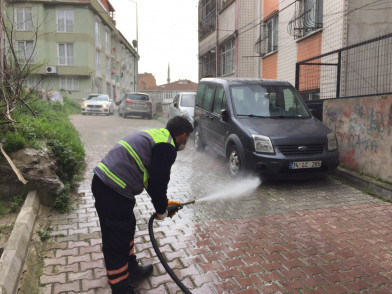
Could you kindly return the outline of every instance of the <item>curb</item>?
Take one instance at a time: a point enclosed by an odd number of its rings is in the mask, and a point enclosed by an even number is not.
[[[0,260],[0,294],[9,294],[16,293],[16,288],[18,284],[21,272],[26,258],[33,229],[38,213],[40,202],[36,191],[30,191],[27,196],[23,206],[16,220],[15,224]]]
[[[337,177],[348,182],[349,183],[363,190],[369,194],[373,195],[379,198],[381,198],[387,201],[392,201],[392,185],[387,183],[381,182],[375,179],[368,176],[362,175],[356,172],[352,171],[339,167],[338,167],[333,174]]]

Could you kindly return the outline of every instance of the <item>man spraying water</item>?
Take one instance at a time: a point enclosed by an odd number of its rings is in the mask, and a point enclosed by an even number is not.
[[[95,205],[100,221],[102,237],[102,247],[106,268],[108,281],[114,294],[134,294],[133,283],[152,275],[153,268],[151,264],[142,266],[138,263],[134,250],[134,237],[136,225],[136,220],[133,210],[135,203],[135,196],[141,193],[145,188],[151,197],[158,219],[163,219],[168,216],[173,217],[174,213],[169,214],[167,210],[168,206],[182,203],[174,201],[168,201],[166,193],[170,175],[171,167],[176,160],[177,152],[183,150],[193,129],[188,120],[180,116],[176,116],[169,120],[165,128],[140,131],[129,135],[115,145],[97,166],[94,170],[94,175],[92,183],[92,190],[95,200]]]

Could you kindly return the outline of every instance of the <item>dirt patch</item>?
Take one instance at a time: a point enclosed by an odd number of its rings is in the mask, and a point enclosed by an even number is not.
[[[35,223],[26,259],[19,282],[17,293],[22,294],[40,293],[42,289],[41,288],[40,278],[43,272],[44,258],[43,254],[47,245],[51,240],[50,233],[51,227],[50,229],[51,222],[55,219],[58,212],[51,207],[45,206],[41,204],[36,222]],[[73,208],[78,206],[81,194],[75,193],[71,193],[70,197],[70,201]],[[46,235],[42,232],[45,232],[49,235]]]
[[[0,258],[2,254],[13,229],[18,213],[14,212],[16,213],[8,213],[1,215],[0,216]]]

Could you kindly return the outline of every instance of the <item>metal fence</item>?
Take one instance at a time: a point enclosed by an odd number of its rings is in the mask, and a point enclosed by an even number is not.
[[[296,76],[295,87],[302,93],[316,93],[318,97],[322,99],[331,98],[345,98],[392,94],[392,33],[349,46],[302,61],[296,63]]]

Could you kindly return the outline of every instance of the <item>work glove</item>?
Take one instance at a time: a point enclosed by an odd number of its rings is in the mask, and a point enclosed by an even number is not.
[[[176,214],[182,203],[178,201],[168,200],[168,211],[168,216],[171,218]],[[171,205],[172,207],[173,208],[175,209],[173,209],[171,209],[169,208]],[[176,210],[175,207],[176,205],[177,207],[177,208]]]
[[[167,209],[163,214],[158,214],[157,212],[155,219],[159,220],[163,220],[165,218],[169,216],[171,218],[176,214],[179,208],[179,206],[183,203],[176,201],[168,200],[168,207],[172,206],[171,207],[171,210],[169,207],[170,213]],[[177,210],[176,208],[177,205]]]
[[[155,219],[158,220],[162,220],[168,216],[168,210],[167,210],[162,214],[160,214],[156,213],[156,215]]]

